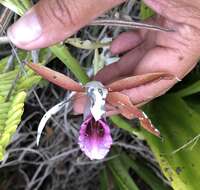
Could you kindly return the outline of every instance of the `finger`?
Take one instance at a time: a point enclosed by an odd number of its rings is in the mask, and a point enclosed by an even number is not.
[[[177,81],[178,80],[174,79],[172,80],[163,80],[153,83],[152,83],[134,88],[129,90],[123,91],[123,93],[129,96],[134,105],[137,104],[143,104],[144,102],[148,102],[166,93]]]
[[[130,32],[125,32],[118,36],[112,43],[110,49],[111,53],[115,55],[115,54],[119,54],[125,52],[134,48],[140,44],[143,40],[143,39],[140,34],[139,32],[129,31]]]
[[[45,47],[54,44],[63,40],[68,37],[74,33],[82,27],[87,24],[93,19],[100,15],[104,12],[119,4],[125,0],[84,0],[86,1],[78,0],[40,0],[37,4],[13,25],[8,29],[8,36],[15,45],[21,48],[26,49],[33,49]]]

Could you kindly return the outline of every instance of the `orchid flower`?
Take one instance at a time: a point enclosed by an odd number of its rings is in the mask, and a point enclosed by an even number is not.
[[[105,86],[98,81],[93,81],[88,83],[84,86],[76,82],[70,78],[60,73],[45,67],[41,65],[29,63],[27,65],[44,78],[63,88],[67,90],[76,91],[78,95],[86,96],[89,101],[86,106],[84,117],[85,118],[80,128],[78,143],[82,151],[91,159],[103,159],[109,151],[112,144],[112,139],[109,126],[106,121],[106,115],[105,106],[107,105],[112,106],[113,109],[118,111],[123,116],[128,119],[138,118],[141,124],[141,126],[151,133],[159,137],[161,133],[153,125],[144,112],[140,111],[132,102],[128,96],[122,93],[123,90],[128,89],[134,88],[148,83],[157,81],[163,79],[170,80],[174,78],[174,76],[170,74],[163,72],[151,73],[124,78]],[[63,107],[64,103],[63,102],[50,109],[52,114],[47,112],[44,116],[39,125],[38,129],[38,133],[37,142],[39,142],[39,138],[47,120],[50,116],[58,111]]]
[[[112,139],[109,126],[106,121],[105,116],[106,112],[105,109],[106,99],[108,94],[108,90],[104,87],[104,85],[99,82],[95,81],[94,81],[87,83],[85,86],[87,96],[89,99],[88,105],[87,103],[86,108],[87,110],[89,107],[89,111],[85,113],[85,119],[80,128],[79,137],[79,144],[81,149],[91,160],[96,159],[103,159],[109,151],[110,148],[112,144]]]

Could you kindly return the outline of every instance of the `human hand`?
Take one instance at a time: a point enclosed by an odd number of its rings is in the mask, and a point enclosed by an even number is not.
[[[174,75],[179,79],[181,79],[194,68],[199,59],[200,51],[200,1],[194,0],[189,2],[186,0],[170,0],[166,1],[162,0],[145,0],[146,4],[150,6],[154,10],[161,15],[148,21],[152,24],[157,24],[167,28],[172,28],[176,31],[168,33],[166,32],[144,31],[144,30],[128,32],[122,34],[111,44],[111,53],[116,54],[127,52],[119,61],[106,67],[97,74],[96,80],[100,80],[105,83],[127,75],[135,75],[160,71],[165,71]],[[175,79],[173,80],[163,80],[145,85],[129,90],[123,92],[130,97],[134,104],[144,103],[164,93],[178,81]]]

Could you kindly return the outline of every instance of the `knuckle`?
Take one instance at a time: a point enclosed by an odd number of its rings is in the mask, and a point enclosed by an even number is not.
[[[62,27],[71,26],[75,26],[77,22],[77,18],[76,13],[77,12],[74,6],[75,6],[72,0],[67,0],[69,1],[63,0],[52,0],[49,4],[50,10],[55,22],[59,23]]]

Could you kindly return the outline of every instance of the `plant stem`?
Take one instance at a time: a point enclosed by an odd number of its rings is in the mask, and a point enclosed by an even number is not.
[[[169,28],[165,28],[155,25],[143,23],[131,21],[124,20],[112,19],[97,19],[90,23],[90,25],[97,26],[107,26],[122,27],[126,28],[141,29],[145,29],[158,31],[165,32],[174,32],[174,29]]]

